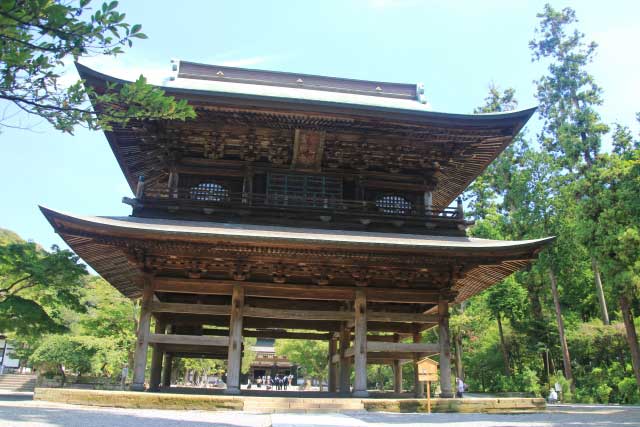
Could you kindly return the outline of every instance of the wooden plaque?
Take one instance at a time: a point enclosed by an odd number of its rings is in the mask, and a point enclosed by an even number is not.
[[[418,380],[422,382],[437,381],[438,379],[438,363],[433,360],[429,358],[425,358],[417,362],[418,370]]]

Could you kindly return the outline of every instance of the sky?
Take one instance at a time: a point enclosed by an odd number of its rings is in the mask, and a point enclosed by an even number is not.
[[[434,111],[468,113],[483,102],[491,82],[502,88],[514,87],[521,108],[536,106],[534,80],[545,73],[545,64],[532,63],[528,43],[532,38],[544,1],[484,0],[430,1],[426,0],[216,1],[121,0],[119,10],[127,14],[127,22],[141,24],[149,39],[138,41],[122,55],[114,59],[97,57],[81,61],[101,72],[131,79],[142,73],[152,81],[159,81],[169,74],[171,58],[214,64],[393,82],[424,83],[426,96]],[[131,193],[103,134],[80,129],[73,136],[63,134],[34,118],[18,117],[18,123],[31,129],[0,128],[0,227],[9,229],[46,247],[56,244],[66,247],[38,210],[38,204],[75,214],[96,215],[130,215],[130,207],[121,203],[121,198]],[[580,30],[600,45],[590,71],[603,89],[605,102],[599,111],[606,123],[618,122],[638,130],[634,116],[640,109],[640,56],[637,51],[640,40],[640,1],[550,1],[555,8],[570,6],[576,10]],[[64,79],[73,82],[79,77],[70,66]],[[536,131],[535,117],[527,131],[533,137]]]

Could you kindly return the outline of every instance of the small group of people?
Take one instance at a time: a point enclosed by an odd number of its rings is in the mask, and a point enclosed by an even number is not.
[[[256,380],[256,384],[259,389],[264,384],[267,390],[275,389],[276,390],[287,390],[288,387],[292,385],[293,378],[293,374],[287,375],[283,375],[277,374],[275,377],[267,376],[258,377]],[[248,388],[252,387],[250,378]]]

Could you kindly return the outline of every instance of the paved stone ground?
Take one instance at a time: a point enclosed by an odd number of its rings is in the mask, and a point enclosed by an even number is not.
[[[621,427],[640,426],[640,407],[565,405],[552,406],[546,413],[511,415],[472,414],[430,414],[355,413],[349,414],[278,414],[268,415],[231,412],[190,411],[101,408],[33,401],[30,394],[0,395],[0,427],[166,427],[170,426],[183,427],[268,427],[313,427],[374,427],[389,426],[406,427],[427,426],[478,427]]]

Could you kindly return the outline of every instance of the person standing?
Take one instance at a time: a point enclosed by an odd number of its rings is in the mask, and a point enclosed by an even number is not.
[[[456,397],[458,398],[462,398],[464,393],[465,385],[463,381],[458,377],[456,377]]]
[[[121,373],[121,386],[122,390],[125,390],[127,377],[128,377],[128,365],[124,364]]]

